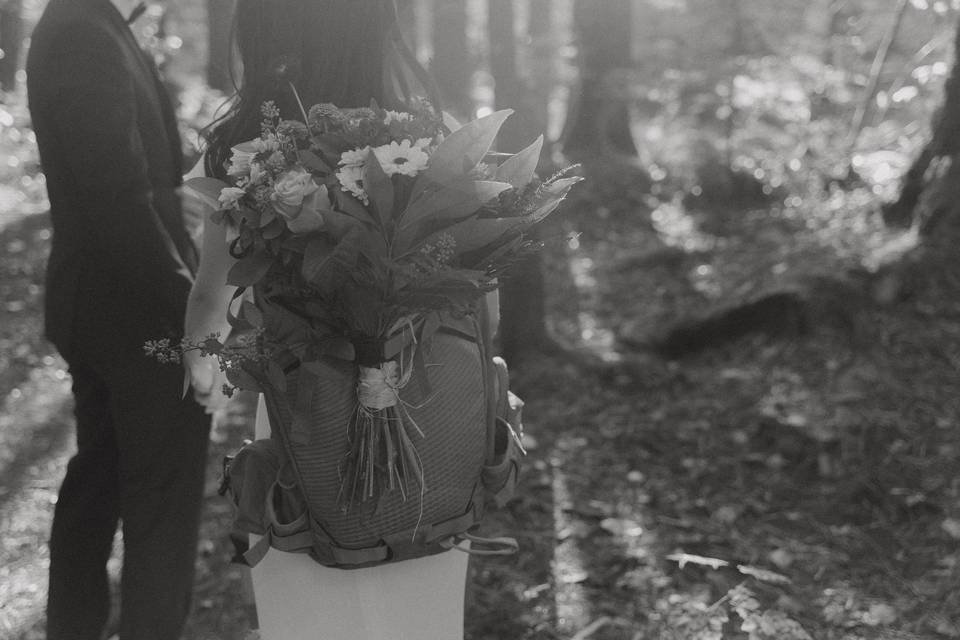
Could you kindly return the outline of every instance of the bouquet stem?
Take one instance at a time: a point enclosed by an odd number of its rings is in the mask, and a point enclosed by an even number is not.
[[[388,491],[399,490],[404,501],[407,497],[407,489],[414,483],[425,492],[424,473],[420,457],[408,428],[423,438],[423,433],[412,419],[399,397],[399,391],[410,376],[401,376],[397,362],[387,361],[375,367],[360,366],[360,376],[357,388],[358,404],[348,426],[348,449],[341,468],[340,508],[346,512],[352,507],[370,502],[374,504]]]

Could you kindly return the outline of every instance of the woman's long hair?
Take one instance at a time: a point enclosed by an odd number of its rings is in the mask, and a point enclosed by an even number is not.
[[[208,129],[205,167],[208,175],[223,178],[231,146],[260,136],[261,106],[265,101],[274,101],[283,118],[303,119],[290,84],[294,85],[305,106],[326,102],[342,107],[368,106],[372,99],[385,106],[396,106],[399,101],[395,95],[387,95],[387,87],[395,86],[388,73],[387,63],[396,17],[393,0],[238,0],[235,11],[233,38],[243,69],[236,96],[228,112]]]

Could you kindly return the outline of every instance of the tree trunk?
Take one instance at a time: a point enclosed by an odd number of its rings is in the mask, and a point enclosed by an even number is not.
[[[488,0],[491,73],[495,84],[495,104],[497,109],[512,108],[516,111],[505,123],[498,138],[497,147],[499,151],[516,152],[528,144],[529,118],[524,103],[524,86],[518,75],[514,0]],[[516,264],[502,284],[500,341],[501,351],[508,361],[514,362],[520,359],[523,351],[542,345],[546,336],[545,313],[544,277],[539,256],[533,255]]]
[[[514,0],[488,0],[488,24],[490,47],[490,68],[495,87],[495,106],[497,110],[508,108],[514,109],[515,113],[505,122],[497,139],[497,147],[499,151],[514,153],[525,147],[527,116],[524,101],[524,86],[518,74],[517,55],[517,41],[515,33],[515,21]]]
[[[0,90],[13,92],[16,88],[16,76],[19,66],[19,62],[23,39],[22,12],[22,0],[0,0],[0,55]]]
[[[916,209],[921,200],[927,185],[926,176],[928,168],[935,158],[956,155],[960,150],[960,68],[957,58],[960,53],[960,21],[958,21],[954,41],[954,61],[951,73],[945,84],[943,104],[933,116],[931,125],[932,133],[931,139],[915,160],[905,176],[898,199],[884,208],[883,214],[885,222],[889,225],[907,227],[913,223],[917,213]]]
[[[528,48],[526,56],[526,68],[529,75],[528,81],[530,88],[531,113],[536,131],[546,133],[549,121],[549,102],[557,80],[557,53],[560,46],[560,40],[554,20],[555,15],[552,0],[529,0]]]
[[[467,16],[465,0],[433,0],[433,58],[430,68],[440,88],[444,103],[443,108],[461,119],[467,119],[473,115],[472,103],[469,92],[471,80],[470,54],[466,45],[466,32]]]
[[[634,156],[637,152],[630,129],[629,105],[623,96],[619,96],[608,80],[612,71],[631,67],[631,37],[632,27],[631,0],[576,0],[574,11],[575,31],[579,42],[581,79],[577,105],[564,133],[564,150],[573,157],[588,158],[611,152]]]
[[[231,71],[231,46],[230,35],[235,5],[235,0],[207,0],[208,49],[207,82],[211,87],[226,93],[232,93],[235,87]]]

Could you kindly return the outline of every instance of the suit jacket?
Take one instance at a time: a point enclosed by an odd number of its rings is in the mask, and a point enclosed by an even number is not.
[[[48,268],[45,312],[47,335],[66,357],[91,350],[123,357],[142,357],[141,341],[180,333],[186,304],[197,259],[182,218],[178,190],[182,175],[180,142],[173,110],[153,63],[140,48],[123,18],[109,0],[51,0],[33,33],[27,65],[29,104],[50,198],[53,236]]]

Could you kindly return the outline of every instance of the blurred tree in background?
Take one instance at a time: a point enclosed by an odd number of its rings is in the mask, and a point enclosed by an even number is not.
[[[235,0],[206,0],[207,15],[208,47],[209,52],[206,71],[206,79],[209,86],[225,93],[231,92],[234,87],[234,79],[232,74],[230,31],[233,20],[233,14],[235,6]]]
[[[724,211],[751,206],[786,206],[830,194],[833,186],[862,187],[878,199],[894,200],[901,176],[906,176],[904,198],[916,201],[932,158],[945,155],[956,136],[958,112],[950,91],[931,132],[931,115],[942,102],[941,87],[949,74],[958,0],[604,0],[411,0],[400,3],[401,25],[418,58],[438,81],[446,108],[463,120],[507,106],[516,110],[498,144],[509,152],[546,131],[543,174],[572,159],[585,159],[607,208],[631,210],[637,225],[657,234],[657,204],[679,200],[708,229],[724,225]],[[228,34],[235,0],[172,0],[135,23],[134,31],[161,63],[181,109],[186,153],[195,159],[201,146],[200,133],[232,90]],[[0,0],[0,79],[9,105],[1,142],[11,157],[29,158],[32,141],[23,131],[21,49],[46,0]],[[505,290],[505,348],[544,344],[542,276],[532,260]],[[34,161],[10,161],[3,169],[6,182],[42,177]],[[888,220],[894,222],[896,207],[888,207]]]
[[[568,120],[563,140],[565,152],[575,157],[594,157],[607,153],[636,154],[630,124],[628,95],[629,91],[629,73],[632,66],[632,8],[630,0],[607,0],[600,11],[594,0],[576,0],[574,7],[574,25],[579,50],[578,61],[580,80],[572,118]]]
[[[22,0],[0,0],[0,91],[13,91],[16,85],[16,73],[20,66],[20,53],[24,37],[22,19],[23,5]]]

